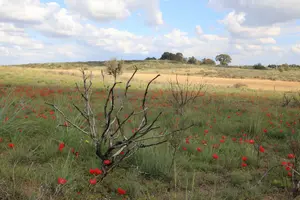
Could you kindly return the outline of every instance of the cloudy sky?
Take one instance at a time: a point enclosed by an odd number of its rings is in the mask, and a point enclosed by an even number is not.
[[[143,59],[149,56],[159,57],[164,51],[175,52],[182,52],[186,57],[194,56],[200,59],[205,58],[213,58],[220,53],[229,53],[233,59],[233,64],[251,64],[260,63],[267,64],[271,63],[278,64],[285,63],[300,64],[300,0],[0,0],[0,64],[16,64],[25,63],[106,60],[115,57],[122,59]]]

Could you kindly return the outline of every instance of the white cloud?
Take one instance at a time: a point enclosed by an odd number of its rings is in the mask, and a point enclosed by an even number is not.
[[[297,45],[292,46],[292,51],[297,54],[300,54],[300,44],[295,44]]]
[[[203,30],[200,25],[197,25],[196,28],[196,32],[198,35],[202,35],[203,34]]]
[[[226,37],[222,37],[218,35],[212,34],[204,34],[204,32],[200,25],[197,25],[195,28],[196,33],[200,39],[207,41],[217,41],[221,40],[226,41],[229,39]]]
[[[28,34],[26,34],[24,29],[15,27],[13,24],[9,23],[1,23],[0,26],[0,43],[2,44],[11,45],[15,45],[27,47],[33,49],[42,49],[43,47],[43,43],[34,39],[30,38]]]
[[[273,38],[269,38],[271,37],[267,38],[260,38],[259,41],[263,44],[276,44],[276,40]]]
[[[85,41],[88,44],[92,46],[96,46],[104,48],[106,50],[114,52],[122,52],[127,54],[132,53],[136,53],[147,54],[149,50],[149,45],[150,47],[152,42],[151,38],[147,38],[142,36],[138,36],[134,34],[127,31],[122,31],[112,28],[105,29],[103,28],[99,28],[89,24],[85,26],[85,32],[81,39]]]
[[[0,21],[7,22],[16,22],[21,24],[26,23],[26,24],[31,23],[35,24],[36,23],[41,23],[42,21],[47,19],[47,17],[51,16],[52,13],[59,8],[58,4],[54,2],[43,4],[38,0],[1,0],[0,3]]]
[[[245,22],[246,25],[255,26],[266,26],[271,25],[277,23],[282,23],[292,21],[300,18],[300,11],[299,0],[209,0],[209,5],[212,7],[222,9],[231,9],[237,12],[242,12],[247,13],[247,19]]]
[[[109,0],[111,1],[103,0],[65,0],[66,5],[73,11],[78,13],[87,18],[96,20],[101,22],[127,18],[131,15],[133,11],[140,9],[144,10],[146,14],[146,20],[147,24],[152,25],[162,25],[163,23],[162,13],[159,7],[159,0]]]
[[[225,19],[218,21],[223,24],[230,33],[235,37],[246,38],[250,38],[250,37],[254,38],[258,38],[272,36],[276,36],[280,35],[281,30],[279,26],[275,26],[263,27],[262,26],[258,27],[253,27],[243,26],[244,21],[245,23],[246,18],[246,14],[241,12],[242,13],[237,13],[233,11],[228,14],[225,18]]]
[[[79,17],[74,15],[71,15],[66,9],[62,8],[53,13],[53,15],[42,23],[38,25],[35,25],[34,29],[35,28],[43,33],[48,36],[60,37],[65,36],[73,36],[80,35],[83,30],[83,26],[81,25]]]
[[[278,52],[282,51],[282,48],[281,48],[277,46],[272,46],[271,49],[273,51]]]

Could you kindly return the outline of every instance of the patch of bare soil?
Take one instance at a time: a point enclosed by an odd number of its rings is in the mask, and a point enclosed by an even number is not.
[[[300,88],[300,82],[278,81],[267,80],[255,79],[239,79],[223,78],[209,77],[193,76],[189,75],[189,80],[196,84],[198,83],[201,84],[205,84],[219,86],[232,87],[236,84],[242,84],[251,89],[262,90],[288,91],[298,91]],[[175,75],[167,74],[162,74],[156,81],[156,82],[161,83],[166,83],[171,80],[175,80],[176,76]],[[138,73],[135,77],[136,80],[144,81],[148,81],[152,79],[152,78],[156,76],[156,74],[148,74],[150,73],[144,74]],[[177,75],[179,82],[184,83],[186,79],[186,76],[182,75]],[[131,77],[131,73],[125,73],[121,75],[125,78]]]

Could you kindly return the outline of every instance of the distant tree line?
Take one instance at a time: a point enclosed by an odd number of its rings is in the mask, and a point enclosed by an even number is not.
[[[176,61],[189,64],[197,64],[202,65],[200,64],[209,65],[216,65],[216,61],[220,62],[220,65],[225,66],[232,62],[230,61],[232,60],[230,56],[226,54],[221,54],[216,56],[215,60],[208,58],[204,58],[201,60],[196,59],[194,56],[190,57],[187,58],[183,56],[183,54],[179,52],[175,54],[175,53],[168,52],[164,52],[159,59],[160,60],[165,60]],[[156,60],[156,58],[154,57],[148,57],[144,60]]]

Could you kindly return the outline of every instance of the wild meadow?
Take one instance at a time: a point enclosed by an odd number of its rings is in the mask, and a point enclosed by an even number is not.
[[[146,90],[148,81],[142,87],[127,87],[126,82],[115,84],[111,81],[104,81],[96,86],[91,85],[92,93],[85,93],[90,80],[86,78],[87,84],[78,81],[78,89],[72,81],[73,87],[21,84],[6,84],[1,81],[0,96],[0,199],[10,200],[41,199],[103,199],[150,200],[197,200],[206,199],[217,200],[245,199],[250,200],[292,199],[300,196],[300,166],[298,158],[300,154],[300,127],[299,104],[293,103],[293,98],[283,97],[282,93],[247,91],[238,88],[234,93],[225,88],[216,92],[204,85],[195,92],[182,83],[171,87],[164,85],[155,86],[155,81]],[[103,145],[99,149],[97,144],[103,141]],[[121,100],[126,95],[127,102]]]

